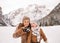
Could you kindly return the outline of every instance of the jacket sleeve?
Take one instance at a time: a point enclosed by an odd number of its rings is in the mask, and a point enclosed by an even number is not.
[[[13,37],[16,38],[17,38],[25,34],[25,32],[23,32],[21,25],[19,28],[19,25],[14,33],[13,32]]]
[[[20,23],[17,27],[15,31],[15,32],[22,27],[22,23]]]
[[[45,35],[45,34],[41,28],[40,30],[40,34],[43,40],[46,41],[47,41],[47,39]]]

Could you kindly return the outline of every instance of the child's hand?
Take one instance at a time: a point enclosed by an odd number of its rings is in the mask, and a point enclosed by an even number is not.
[[[48,41],[45,41],[45,43],[48,43]]]

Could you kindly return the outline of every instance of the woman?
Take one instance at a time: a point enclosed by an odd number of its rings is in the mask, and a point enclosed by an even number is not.
[[[30,18],[28,17],[24,17],[22,21],[22,24],[21,22],[13,35],[14,38],[20,37],[21,35],[22,41],[21,43],[31,43],[31,29]]]

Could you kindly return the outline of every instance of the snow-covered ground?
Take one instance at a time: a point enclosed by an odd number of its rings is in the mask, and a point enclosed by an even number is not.
[[[14,32],[16,28],[17,27],[0,27],[0,43],[21,43],[21,37],[16,39],[12,37],[12,35]],[[60,43],[60,26],[49,26],[47,27],[41,27],[45,33],[48,39],[48,43]],[[43,39],[41,43],[44,43]]]

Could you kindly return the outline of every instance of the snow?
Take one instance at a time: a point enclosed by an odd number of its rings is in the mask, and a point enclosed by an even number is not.
[[[8,27],[4,26],[6,27],[0,27],[0,43],[21,43],[21,37],[16,39],[12,37],[12,35],[14,32],[16,28],[17,27]],[[48,39],[48,43],[60,43],[60,26],[49,26],[47,27],[41,27],[43,30]],[[42,43],[44,43],[43,39],[41,42]]]

